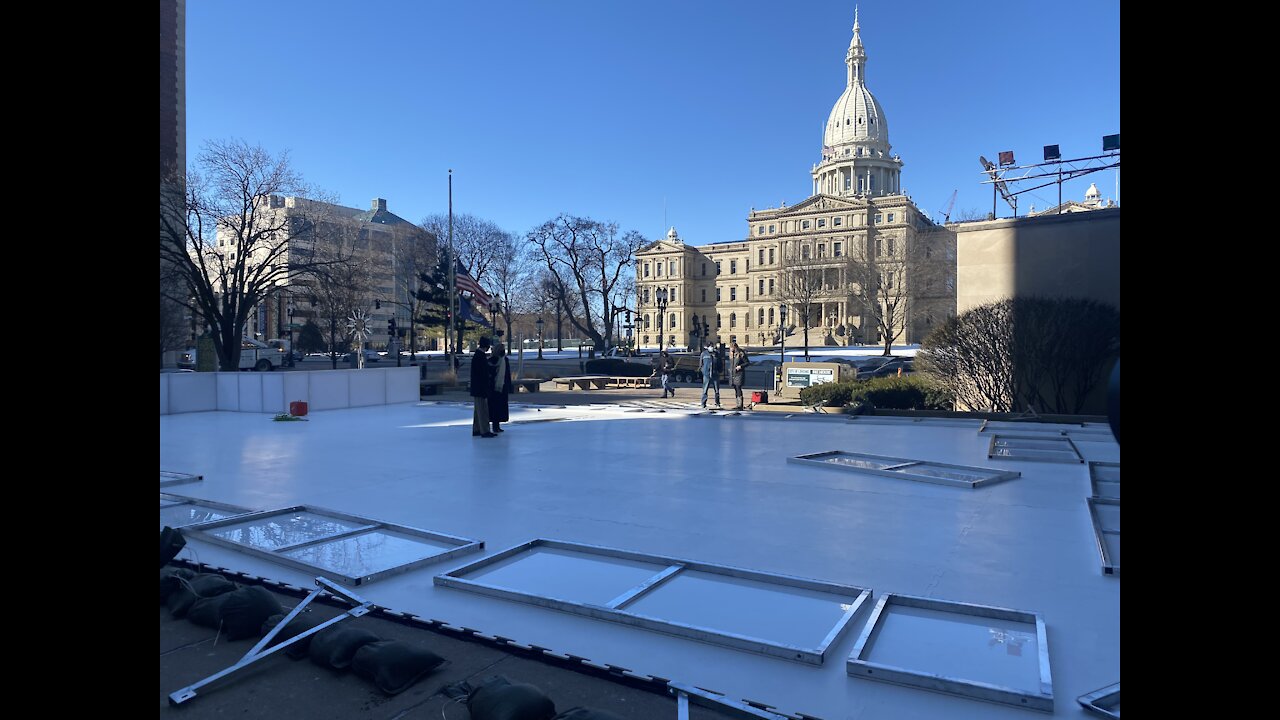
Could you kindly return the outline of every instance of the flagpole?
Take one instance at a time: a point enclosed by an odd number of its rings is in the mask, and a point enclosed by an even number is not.
[[[454,258],[452,237],[453,227],[452,204],[452,170],[448,169],[448,248],[449,286],[448,290],[449,296],[449,317],[448,338],[446,338],[446,346],[451,351],[447,354],[448,362],[448,371],[453,371],[457,349],[454,343],[455,335],[456,312],[455,310],[457,293],[456,288],[456,262]]]

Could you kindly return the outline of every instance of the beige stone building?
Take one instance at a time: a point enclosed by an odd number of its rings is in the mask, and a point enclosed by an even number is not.
[[[368,211],[297,197],[267,196],[260,211],[283,216],[282,220],[270,220],[268,224],[292,227],[298,224],[318,223],[322,229],[303,238],[284,238],[288,245],[283,256],[286,261],[294,252],[309,257],[316,249],[316,236],[339,238],[364,262],[369,282],[356,304],[370,313],[369,327],[373,333],[366,345],[377,348],[385,347],[389,339],[387,332],[388,320],[394,317],[399,328],[408,329],[412,291],[417,288],[417,274],[435,262],[435,241],[427,231],[389,211],[386,199],[374,198]],[[308,299],[312,294],[304,280],[293,287],[283,287],[259,305],[244,331],[245,336],[263,339],[288,336],[289,306],[294,308],[292,323],[300,325],[311,319],[327,329],[329,320],[321,307],[313,307]],[[220,237],[218,252],[234,252],[232,243],[223,244]],[[339,319],[340,326],[345,324],[346,310]]]
[[[919,343],[935,323],[955,314],[955,234],[933,223],[900,189],[901,158],[891,153],[886,114],[866,86],[866,55],[856,17],[852,40],[846,55],[846,88],[834,104],[824,130],[821,161],[811,167],[812,195],[800,204],[750,211],[746,239],[690,246],[672,228],[665,237],[641,249],[636,255],[637,293],[636,339],[640,347],[669,346],[699,348],[705,331],[706,342],[763,346],[778,343],[783,305],[787,308],[787,346],[802,343],[804,307],[808,309],[810,346],[881,342],[883,318],[898,342]],[[668,307],[660,315],[656,300],[658,288],[668,291]]]

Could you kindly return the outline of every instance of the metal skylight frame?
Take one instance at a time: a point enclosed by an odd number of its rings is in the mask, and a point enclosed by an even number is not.
[[[203,480],[203,475],[160,470],[160,487],[163,488],[175,485],[199,482]]]
[[[847,471],[873,474],[888,477],[970,489],[1020,477],[1020,472],[974,466],[970,466],[838,450],[791,456],[786,462],[813,465],[826,468],[835,468]],[[987,475],[983,478],[970,481],[911,472],[912,468],[924,468],[932,467],[961,470],[976,474]],[[832,458],[841,456],[861,460],[868,460],[886,463],[888,467],[880,468],[858,467],[831,462]]]
[[[1077,702],[1087,710],[1102,717],[1120,720],[1120,712],[1116,709],[1120,703],[1120,682],[1086,694],[1077,698]]]
[[[998,432],[991,436],[987,455],[990,460],[1011,460],[1079,464],[1083,464],[1085,460],[1072,439],[1066,435],[1059,436],[1049,435],[1026,435]],[[1014,454],[997,454],[997,443],[1009,440],[1016,440],[1045,442],[1065,444],[1061,449],[1022,448],[1026,454],[1022,455]],[[1035,453],[1055,453],[1067,451],[1072,452],[1076,458],[1072,459],[1061,457],[1035,457]],[[1016,451],[1018,447],[1011,447],[1008,449]]]
[[[1101,560],[1103,574],[1120,576],[1120,558],[1113,558],[1105,540],[1106,535],[1120,535],[1120,529],[1106,527],[1096,508],[1102,505],[1115,506],[1118,510],[1120,506],[1119,500],[1102,497],[1089,497],[1087,501],[1094,529],[1096,542]]]
[[[1099,487],[1100,483],[1119,485],[1119,473],[1120,463],[1114,462],[1090,461],[1088,464],[1092,497],[1109,499],[1120,500],[1118,490],[1114,492],[1109,488]],[[1102,476],[1105,468],[1115,468],[1117,478],[1113,480]]]
[[[1004,608],[890,593],[885,593],[879,600],[846,662],[846,672],[851,676],[903,685],[1052,713],[1053,709],[1053,692],[1045,622],[1039,613]],[[886,608],[891,605],[918,608],[975,617],[982,617],[1033,624],[1036,628],[1039,680],[1038,693],[974,680],[951,677],[884,664],[867,659],[883,619],[887,617]]]
[[[790,576],[593,545],[538,538],[434,577],[434,584],[563,611],[732,648],[820,666],[828,649],[837,643],[847,630],[853,617],[872,595],[870,589]],[[838,621],[817,647],[806,648],[725,631],[657,618],[627,611],[623,609],[687,570],[838,596],[847,607]],[[658,565],[666,567],[603,605],[568,600],[516,590],[465,578],[469,574],[535,549],[552,549]]]
[[[357,586],[483,549],[485,542],[362,517],[309,505],[299,505],[285,508],[260,511],[190,526],[184,531],[188,536],[260,557],[270,561],[308,572],[319,572]],[[339,570],[298,560],[283,553],[316,546],[380,531],[388,531],[454,546],[454,548],[386,569],[358,576],[348,575]],[[227,526],[256,522],[295,513],[308,513],[357,524],[356,528],[268,550],[217,536],[214,532]]]
[[[162,492],[161,499],[160,510],[185,505],[198,505],[231,513],[231,517],[249,513],[252,509],[204,499]],[[204,522],[214,522],[229,519],[229,518],[220,518],[214,521],[208,521],[188,523],[184,525],[173,526],[177,528],[189,528]]]

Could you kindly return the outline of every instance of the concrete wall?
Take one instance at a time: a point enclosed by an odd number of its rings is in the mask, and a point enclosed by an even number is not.
[[[160,414],[213,411],[276,413],[287,412],[290,401],[306,401],[310,411],[419,401],[419,373],[416,367],[355,370],[350,369],[298,372],[160,373]]]
[[[1015,296],[1079,297],[1107,303],[1120,309],[1120,208],[1077,213],[968,223],[955,226],[957,237],[957,313],[977,306]],[[1085,413],[1105,414],[1107,410],[1107,380],[1111,372],[1109,366],[1099,384],[1088,394]]]
[[[955,226],[957,237],[957,312],[961,313],[973,307],[1010,297],[1032,295],[1088,298],[1120,307],[1120,208],[1079,213],[967,223]]]

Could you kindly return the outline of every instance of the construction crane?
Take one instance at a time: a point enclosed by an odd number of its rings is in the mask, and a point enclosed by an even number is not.
[[[942,214],[944,217],[944,224],[949,223],[949,218],[957,198],[958,188],[952,191],[953,192],[944,210],[937,211],[938,214]]]

